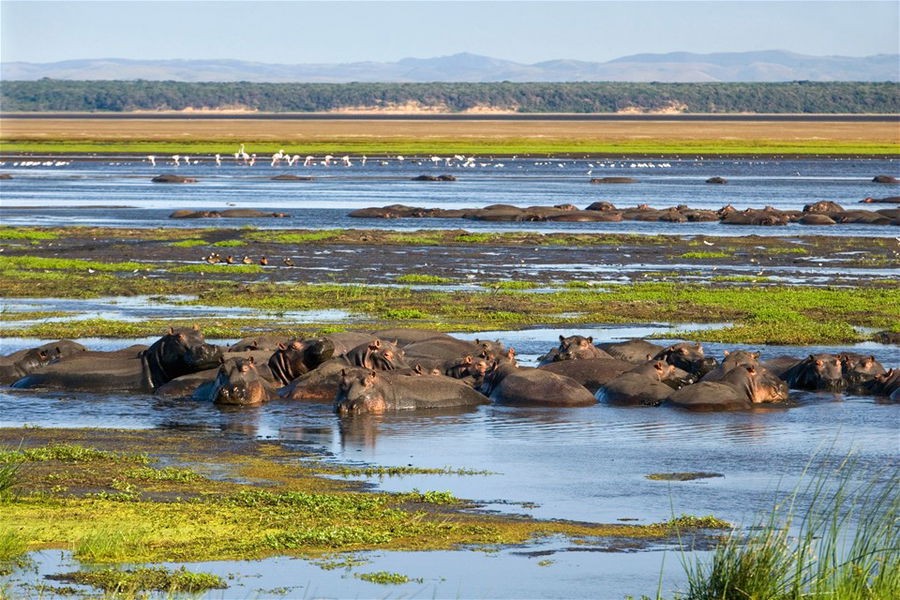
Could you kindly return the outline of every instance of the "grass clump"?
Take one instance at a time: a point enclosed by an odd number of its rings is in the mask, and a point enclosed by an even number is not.
[[[125,470],[122,476],[143,481],[160,481],[189,482],[202,480],[204,477],[190,469],[173,467],[167,467],[159,469],[148,467],[139,467]]]
[[[20,464],[11,461],[10,463],[0,464],[0,502],[4,501],[12,496],[12,489],[18,481],[19,475]]]
[[[184,265],[168,269],[173,273],[208,273],[218,275],[227,273],[240,274],[250,274],[261,273],[265,270],[260,265],[230,264],[193,264],[191,265]]]
[[[214,574],[190,572],[184,567],[171,571],[163,567],[142,567],[132,570],[107,569],[92,571],[80,571],[50,577],[54,579],[95,587],[104,591],[129,596],[140,592],[159,591],[171,594],[186,593],[197,593],[213,589],[224,589],[228,587],[222,578]]]
[[[48,231],[42,231],[30,228],[0,227],[0,239],[13,240],[27,240],[34,241],[58,239],[61,233]]]
[[[185,247],[185,248],[201,246],[207,244],[207,242],[203,240],[197,239],[189,239],[185,240],[182,240],[169,243],[168,245],[172,247]]]
[[[6,526],[0,529],[0,566],[3,563],[14,563],[21,559],[27,550],[27,544],[19,532],[12,527]]]
[[[368,477],[375,476],[382,477],[386,476],[391,477],[418,474],[465,475],[488,475],[493,474],[489,471],[483,470],[461,469],[455,469],[450,467],[440,468],[425,468],[405,466],[393,466],[389,467],[381,466],[372,466],[360,467],[342,466],[337,468],[337,473],[345,477],[362,476]]]
[[[845,461],[832,474],[825,471],[803,490],[797,490],[784,501],[779,503],[746,535],[735,532],[717,547],[710,560],[684,564],[688,577],[686,600],[749,600],[753,599],[798,600],[802,598],[854,600],[900,598],[900,529],[897,525],[900,514],[900,495],[896,494],[899,472],[895,470],[884,480],[860,484],[853,483],[853,462]],[[808,509],[800,509],[801,497],[812,497]],[[830,481],[836,473],[837,482]]]
[[[655,473],[644,476],[647,479],[659,481],[687,481],[699,479],[710,478],[724,477],[724,475],[720,473],[706,472],[676,472],[672,473]]]
[[[242,240],[224,240],[222,241],[215,242],[211,245],[218,247],[237,247],[241,246],[246,245],[246,242]]]
[[[0,450],[0,464],[12,464],[26,462],[57,461],[71,463],[78,463],[98,461],[130,462],[140,464],[148,464],[153,460],[145,453],[124,453],[108,451],[72,444],[53,444],[43,447],[13,450]]]
[[[366,581],[383,585],[397,585],[412,582],[410,581],[422,582],[422,579],[412,579],[407,576],[402,574],[383,571],[377,571],[379,572],[367,573],[360,573],[354,574],[354,577]]]
[[[428,318],[428,314],[418,309],[413,309],[410,308],[406,309],[390,309],[386,310],[381,313],[382,318],[394,320],[405,320],[424,319]]]
[[[509,281],[500,281],[482,284],[483,287],[491,289],[514,290],[524,290],[540,288],[542,285],[534,282],[522,281],[516,281],[513,280]]]
[[[809,252],[805,248],[799,247],[772,247],[765,250],[766,254],[806,254]]]
[[[108,271],[129,271],[152,268],[152,265],[130,261],[108,263],[76,259],[47,258],[24,256],[0,256],[0,270],[25,269],[81,270]]]
[[[682,254],[678,256],[679,258],[696,259],[730,258],[734,255],[722,252],[700,252],[687,252]]]
[[[285,244],[297,244],[309,242],[326,240],[338,237],[345,232],[341,229],[328,230],[300,232],[255,231],[245,234],[244,238],[251,241]]]
[[[395,278],[395,281],[402,283],[447,283],[453,281],[449,278],[435,275],[417,274],[408,274],[404,275],[401,275]]]
[[[73,545],[73,556],[78,559],[93,562],[125,562],[131,557],[143,555],[147,552],[147,544],[148,536],[146,531],[138,528],[116,529],[111,527],[91,529],[78,538]],[[98,499],[110,500],[110,497]]]

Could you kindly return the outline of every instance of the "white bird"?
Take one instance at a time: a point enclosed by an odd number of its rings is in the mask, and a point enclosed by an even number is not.
[[[345,166],[348,167],[352,166],[351,160],[349,155],[346,155],[342,157],[342,161]]]
[[[397,160],[401,162],[405,160],[405,159],[402,155],[398,155],[396,158]]]
[[[295,163],[299,161],[300,157],[299,155],[294,155],[288,158],[288,165],[292,167]]]
[[[303,165],[305,167],[310,166],[310,165],[314,158],[315,157],[311,155],[307,155],[305,159]]]
[[[365,163],[366,165],[367,159],[366,155],[363,155],[361,161],[361,163],[364,167]]]
[[[221,167],[221,156],[220,154],[216,154],[215,157],[215,159],[217,167]]]
[[[256,160],[256,155],[255,153],[251,155],[250,155],[249,159],[249,163],[248,163],[251,167],[255,164]]]
[[[325,155],[323,163],[326,166],[330,166],[331,161],[334,157],[331,155]]]
[[[157,158],[153,155],[148,155],[147,158],[151,165],[155,167],[156,165],[155,158]]]
[[[702,240],[703,244],[709,246],[713,246],[714,244],[705,240]]]
[[[180,155],[176,155],[178,154],[172,156],[172,160],[173,160],[176,167],[180,165]]]
[[[280,150],[272,155],[271,166],[276,166],[285,156],[284,150],[280,148]]]

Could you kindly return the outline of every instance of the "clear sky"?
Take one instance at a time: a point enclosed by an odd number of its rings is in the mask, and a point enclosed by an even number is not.
[[[900,3],[895,0],[816,2],[733,1],[695,2],[673,1],[562,2],[471,1],[411,2],[130,1],[82,1],[0,0],[0,61],[48,62],[80,58],[184,59],[227,58],[276,63],[391,61],[406,57],[429,57],[468,52],[527,63],[559,58],[604,61],[633,53],[683,51],[698,53],[778,49],[806,54],[859,56],[900,51]]]

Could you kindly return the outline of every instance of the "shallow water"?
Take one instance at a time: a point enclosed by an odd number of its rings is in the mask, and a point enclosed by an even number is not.
[[[893,205],[858,205],[860,199],[894,194],[893,187],[871,182],[873,174],[897,174],[896,159],[727,160],[571,159],[480,159],[473,169],[421,161],[370,161],[363,167],[354,156],[354,166],[272,167],[262,162],[251,168],[227,159],[220,168],[207,156],[198,164],[176,166],[160,158],[155,168],[145,161],[87,160],[60,161],[60,166],[22,166],[23,161],[7,159],[0,168],[15,178],[2,182],[2,219],[8,225],[69,225],[198,227],[331,228],[359,227],[396,229],[459,228],[476,231],[507,231],[511,230],[664,233],[691,235],[846,235],[893,236],[891,227],[866,225],[759,227],[729,227],[714,223],[499,223],[452,219],[350,219],[346,214],[352,209],[398,203],[441,208],[478,207],[496,203],[524,206],[569,203],[582,207],[601,199],[625,207],[645,203],[658,208],[683,204],[693,207],[717,209],[729,203],[739,209],[769,205],[782,209],[801,209],[805,203],[829,199],[849,208],[879,209]],[[290,212],[289,219],[230,219],[168,220],[172,209],[220,209],[238,207]],[[151,176],[168,171],[200,179],[195,185],[166,185],[150,183]],[[590,185],[590,177],[628,176],[639,180],[633,185]],[[412,182],[411,176],[448,172],[458,176],[457,182]],[[270,181],[271,176],[284,173],[315,176],[314,182]],[[715,175],[727,177],[728,185],[705,185],[705,178]]]
[[[484,406],[469,410],[396,414],[340,420],[327,404],[309,404],[277,400],[257,409],[223,410],[209,404],[144,396],[50,393],[4,389],[0,391],[0,426],[159,428],[197,428],[275,440],[319,450],[342,463],[488,470],[490,475],[420,475],[367,479],[372,484],[387,491],[444,490],[483,503],[484,509],[554,519],[606,522],[628,519],[640,524],[661,521],[678,514],[713,515],[736,523],[751,524],[754,515],[771,507],[776,496],[793,490],[810,459],[837,461],[852,453],[858,462],[859,478],[866,479],[899,462],[900,406],[872,397],[796,392],[794,408],[732,413],[695,413],[668,408],[621,408],[599,405],[583,408]],[[626,594],[654,593],[661,570],[665,593],[685,584],[678,552],[656,548],[622,554],[596,551],[554,538],[521,548],[507,548],[488,554],[466,550],[432,553],[364,553],[370,562],[353,570],[354,574],[388,569],[423,581],[387,588],[355,579],[344,571],[324,571],[304,561],[279,557],[261,562],[193,564],[191,569],[242,574],[233,590],[241,597],[277,597],[263,590],[294,586],[288,597],[576,597],[621,598]],[[459,337],[501,340],[517,348],[524,363],[532,362],[571,330],[546,328],[518,331],[488,331]],[[873,355],[887,366],[899,366],[897,348],[869,342],[852,347],[764,347],[763,358],[851,349]],[[672,331],[671,325],[581,327],[577,331],[599,342]],[[724,477],[684,482],[652,481],[645,477],[653,472],[713,471]],[[93,349],[113,349],[144,340],[80,340]],[[3,353],[34,344],[34,340],[6,338]],[[707,344],[707,352],[716,355],[746,346]],[[40,574],[55,570],[51,553],[42,553]],[[208,597],[233,597],[232,592],[211,592]],[[538,566],[539,560],[553,560],[548,566]]]

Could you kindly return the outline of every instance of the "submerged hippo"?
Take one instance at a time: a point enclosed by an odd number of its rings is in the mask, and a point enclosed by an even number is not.
[[[843,365],[839,357],[829,354],[811,354],[784,372],[780,377],[789,384],[789,388],[813,391],[829,391],[836,392],[843,391],[846,385],[843,375]]]
[[[133,353],[111,352],[113,353],[85,352],[68,356],[46,366],[13,384],[16,388],[34,388],[108,392],[116,391],[151,392],[176,377],[215,367],[220,361],[221,349],[206,343],[198,327],[171,329],[147,349]]]
[[[295,340],[286,345],[279,343],[276,350],[267,361],[267,365],[273,380],[280,385],[286,385],[298,377],[311,371],[323,363],[332,358],[334,351],[334,345],[329,339],[321,338],[319,339]]]
[[[571,378],[544,370],[533,368],[518,368],[513,363],[496,361],[490,371],[486,374],[480,390],[493,401],[502,404],[569,406],[582,406],[595,404],[596,400],[586,388]]]
[[[668,399],[668,404],[687,409],[704,411],[727,410],[745,410],[762,403],[782,402],[788,400],[788,389],[784,382],[765,370],[751,366],[739,365],[729,371],[717,381],[703,381],[683,388],[672,393]]]
[[[259,373],[253,357],[245,358],[233,358],[223,361],[213,382],[201,386],[193,395],[194,399],[200,400],[211,401],[217,404],[235,406],[258,406],[268,401],[276,396],[274,387]]]
[[[340,387],[335,399],[335,410],[342,415],[366,413],[378,414],[390,411],[432,409],[478,405],[488,403],[488,399],[463,382],[441,375],[404,375],[393,372],[369,371],[361,375],[344,372]]]
[[[559,339],[559,346],[540,358],[540,364],[543,365],[553,362],[571,360],[601,358],[612,358],[612,356],[603,350],[593,345],[593,337],[587,337],[576,335],[566,337],[560,334]]]
[[[629,406],[657,406],[667,399],[673,392],[673,388],[663,382],[675,374],[676,367],[662,360],[653,360],[613,379],[597,390],[595,396],[598,401],[605,402],[612,405]]]
[[[373,339],[368,342],[355,347],[344,355],[345,361],[351,366],[374,370],[381,370],[385,371],[399,369],[410,368],[404,358],[404,352],[396,343],[383,342],[378,339]]]
[[[54,361],[64,357],[88,350],[82,345],[70,340],[63,339],[54,342],[50,342],[34,348],[21,350],[0,358],[0,384],[10,384],[44,367]]]
[[[633,363],[612,358],[594,358],[588,359],[550,362],[537,368],[571,378],[585,387],[589,392],[594,393],[601,387],[616,377],[634,368]]]
[[[643,364],[665,349],[661,346],[641,339],[632,339],[624,342],[599,343],[598,347],[608,353],[614,358],[638,364]]]
[[[652,357],[653,360],[662,360],[694,376],[698,379],[714,369],[718,364],[715,358],[705,356],[704,350],[701,344],[678,343],[665,348]]]
[[[883,375],[886,371],[884,367],[872,356],[867,356],[851,352],[842,352],[837,356],[841,362],[842,377],[849,392],[864,390],[870,382],[880,375]]]

